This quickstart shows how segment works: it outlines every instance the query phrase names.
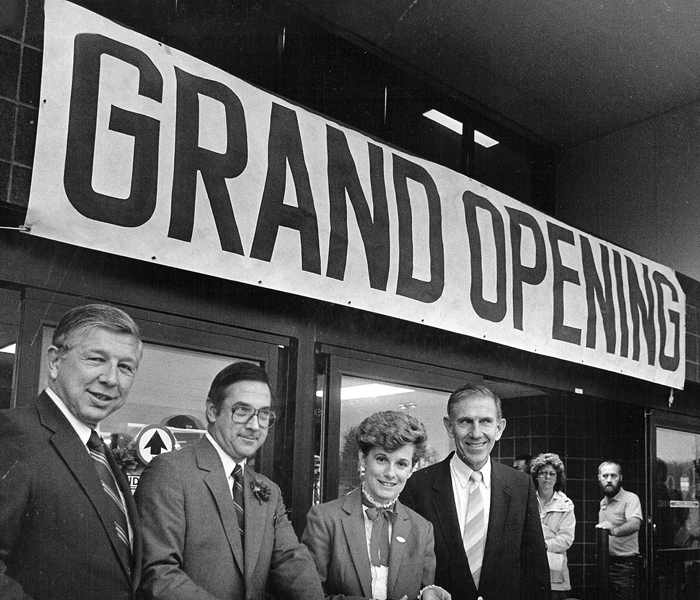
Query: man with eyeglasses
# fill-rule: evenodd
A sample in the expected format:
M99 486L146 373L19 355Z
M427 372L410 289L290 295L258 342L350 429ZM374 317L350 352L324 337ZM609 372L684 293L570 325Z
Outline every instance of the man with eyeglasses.
M264 600L268 595L276 598L322 600L324 595L314 562L305 546L300 544L287 517L279 487L267 478L254 472L247 462L263 444L275 420L268 376L262 367L246 362L238 362L224 368L213 380L206 402L207 434L196 443L154 459L142 475L135 495L142 521L144 542L144 570L141 590L145 598L175 600L244 598L248 600Z

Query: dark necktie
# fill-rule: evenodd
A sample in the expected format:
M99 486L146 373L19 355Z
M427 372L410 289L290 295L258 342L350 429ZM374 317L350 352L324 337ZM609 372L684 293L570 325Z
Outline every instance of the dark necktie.
M244 477L242 468L238 463L232 473L232 476L234 480L233 487L232 487L234 504L236 511L240 534L242 543L244 538L244 502L243 485Z
M398 514L392 509L396 506L394 504L391 508L373 506L363 493L362 500L363 505L367 507L366 514L368 518L372 523L372 528L370 538L370 561L373 566L388 566L390 546L389 535L389 523L394 524Z
M127 511L119 491L113 471L109 461L107 451L100 436L93 430L87 444L96 469L101 481L104 492L110 500L109 505L111 509L108 519L113 521L118 538L122 543L117 547L127 565L131 565L131 545L129 536Z

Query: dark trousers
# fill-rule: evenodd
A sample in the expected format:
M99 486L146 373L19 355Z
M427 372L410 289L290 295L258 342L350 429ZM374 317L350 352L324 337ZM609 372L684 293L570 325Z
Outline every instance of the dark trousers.
M608 576L610 585L610 600L638 600L638 595L635 588L636 571L635 562L635 557L623 557L615 558L611 557Z

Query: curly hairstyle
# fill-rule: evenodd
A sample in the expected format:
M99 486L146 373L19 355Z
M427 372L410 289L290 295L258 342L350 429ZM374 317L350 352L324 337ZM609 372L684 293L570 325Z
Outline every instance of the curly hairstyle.
M539 473L546 465L550 465L556 471L557 475L556 481L554 485L554 491L560 491L564 488L566 481L565 468L563 463L558 454L552 453L543 453L534 458L531 463L531 469L530 474L534 481L535 486L537 489L539 484L538 477Z
M358 446L363 456L367 455L373 447L380 447L388 452L393 452L404 446L411 444L414 448L413 455L413 461L414 465L427 454L427 435L425 426L414 417L401 411L382 411L373 414L362 421L355 431L355 438Z

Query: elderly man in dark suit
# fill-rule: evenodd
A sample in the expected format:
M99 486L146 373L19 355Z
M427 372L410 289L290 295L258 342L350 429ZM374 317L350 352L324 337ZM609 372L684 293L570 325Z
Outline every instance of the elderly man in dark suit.
M408 482L399 499L433 523L437 564L435 583L450 592L454 600L547 600L551 597L548 565L534 486L530 478L508 466L490 460L490 452L503 433L506 423L502 416L500 400L490 389L469 383L456 390L449 398L444 423L449 437L454 440L456 451L441 462L416 472Z
M141 359L142 347L138 327L122 310L103 305L89 305L71 309L60 321L48 350L49 386L30 406L0 412L0 597L4 600L131 600L134 596L140 575L141 541L136 509L128 484L96 430L100 421L124 405Z
M207 433L201 440L180 450L157 457L144 471L135 495L144 530L144 570L142 590L145 597L161 600L230 600L234 598L264 600L268 594L279 599L320 600L324 597L319 577L309 552L298 540L287 518L279 487L262 475L256 474L246 462L262 446L275 419L267 374L260 366L240 361L225 368L214 378L206 403Z

